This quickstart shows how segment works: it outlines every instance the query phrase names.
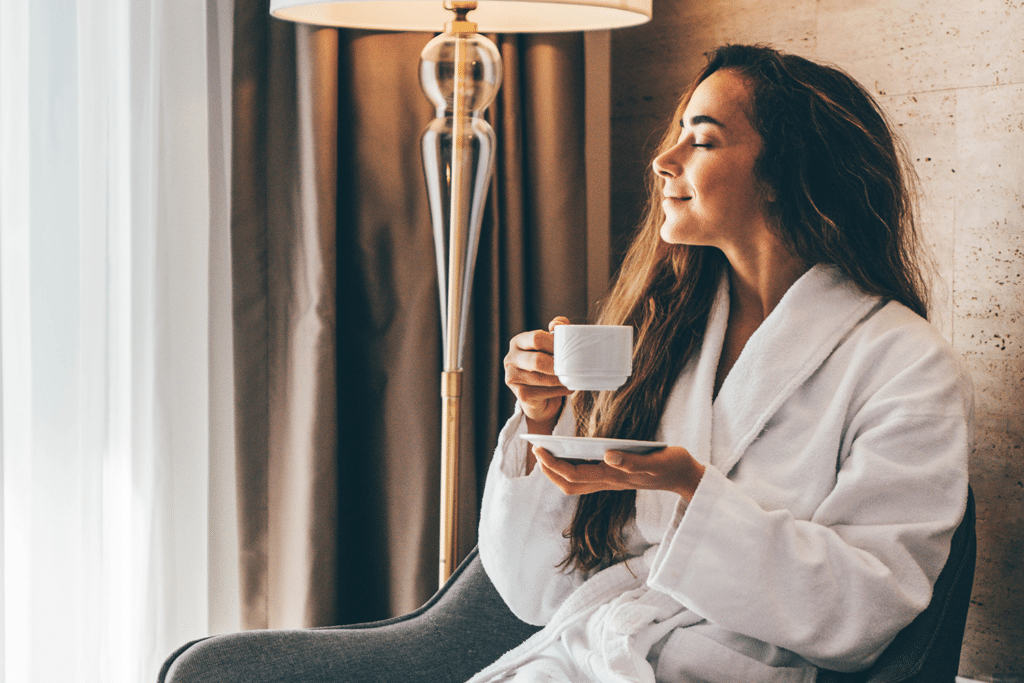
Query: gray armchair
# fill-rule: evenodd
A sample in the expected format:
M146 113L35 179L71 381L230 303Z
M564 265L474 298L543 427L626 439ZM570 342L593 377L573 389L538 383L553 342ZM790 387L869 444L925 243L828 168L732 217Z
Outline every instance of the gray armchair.
M187 644L167 658L158 683L394 683L401 680L431 683L461 683L538 630L513 616L491 584L474 549L442 589L417 611L397 618L359 625L300 630L254 631L214 637ZM952 683L956 676L972 586L976 551L974 495L969 489L966 513L953 538L950 556L937 581L930 606L905 628L870 669L852 675L820 670L818 683Z

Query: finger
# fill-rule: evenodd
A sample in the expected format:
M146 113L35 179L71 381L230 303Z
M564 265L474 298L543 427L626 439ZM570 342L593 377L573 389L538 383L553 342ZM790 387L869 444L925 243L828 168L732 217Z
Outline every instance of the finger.
M573 482L566 479L556 472L547 467L542 461L538 460L536 465L547 478L566 495L582 495L599 491L608 488L601 484L586 482Z
M514 395L521 403L531 405L537 404L566 396L571 392L563 387L553 387L549 388L518 385L508 385Z
M577 470L579 466L557 457L547 450L539 447L534 447L533 452L539 463L548 471L557 477L561 482L570 483L578 483L579 481Z
M569 319L564 316L557 316L549 323L548 327L548 331L553 333L555 327L559 325L567 325L571 324Z
M510 380L518 384L539 384L549 386L559 384L555 371L555 363L554 358L546 353L531 352L508 353L503 364L505 371L506 385Z
M535 447L534 452L538 460L561 479L570 484L581 485L593 490L617 489L631 486L624 480L623 475L608 467L603 462L588 460L571 462L566 459L556 457L548 451L541 452Z
M551 399L563 397L572 393L571 390L559 385L555 386L547 386L510 383L509 387L517 398L521 400L534 401Z
M604 462L611 467L623 472L633 474L657 474L659 461L655 453L641 454L613 450L605 452Z
M551 467L552 464L557 463L558 459L545 449L538 446L534 446L532 451L536 459L536 464L541 470L552 482L566 493L569 493L568 489L573 485L567 480L557 471Z
M548 450L539 446L534 446L532 450L538 462L550 470L554 464L557 468L558 459Z
M520 333L512 338L510 342L510 352L518 350L523 351L542 351L548 353L553 353L553 336L551 332L543 330L533 330Z

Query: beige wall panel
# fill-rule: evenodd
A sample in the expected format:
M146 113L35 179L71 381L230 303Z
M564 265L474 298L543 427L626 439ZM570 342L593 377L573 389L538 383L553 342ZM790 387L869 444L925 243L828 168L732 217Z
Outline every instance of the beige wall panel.
M967 4L958 0L822 0L819 4L818 57L841 65L875 92L890 95L1024 81L1024 23L1021 19L1021 3L1016 0L972 0Z
M1024 84L964 90L958 93L956 111L957 148L956 173L956 248L953 273L954 285L954 346L966 356L1003 359L1022 356L1024 340ZM1024 388L1020 389L1017 406L1024 406Z
M957 94L957 171L956 244L954 266L954 346L966 357L975 377L979 420L977 447L971 462L971 481L978 494L978 566L961 668L976 674L1024 672L1024 591L1020 590L1024 571L1024 381L1024 84L960 89Z
M957 161L955 114L956 96L949 92L936 92L880 98L880 102L904 141L918 177L920 229L933 264L932 282L931 320L950 341L952 336L952 279L954 252L955 214L955 200L958 178L955 168Z
M816 0L794 0L771 5L738 3L733 0L716 0L708 3L655 2L656 22L644 26L613 33L613 46L616 62L613 66L613 102L620 115L652 114L663 117L671 112L689 81L704 64L703 54L718 45L728 42L771 42L798 54L813 55L816 26ZM630 67L639 63L644 65L640 70Z

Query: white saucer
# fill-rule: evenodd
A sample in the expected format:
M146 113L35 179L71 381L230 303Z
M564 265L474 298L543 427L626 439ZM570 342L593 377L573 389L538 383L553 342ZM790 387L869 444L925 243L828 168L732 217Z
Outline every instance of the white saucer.
M617 450L642 454L665 448L668 444L660 442L588 437L574 437L546 435L524 434L521 438L535 445L543 447L557 457L572 459L603 460L605 452L611 450Z

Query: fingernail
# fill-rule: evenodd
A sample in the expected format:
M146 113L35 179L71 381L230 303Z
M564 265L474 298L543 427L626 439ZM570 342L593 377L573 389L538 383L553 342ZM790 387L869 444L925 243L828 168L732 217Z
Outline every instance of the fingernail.
M615 465L620 465L623 461L623 457L621 453L611 451L606 454L605 459L608 464Z

